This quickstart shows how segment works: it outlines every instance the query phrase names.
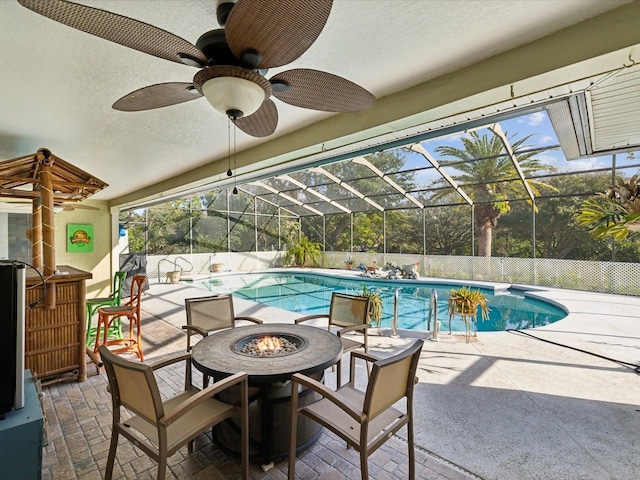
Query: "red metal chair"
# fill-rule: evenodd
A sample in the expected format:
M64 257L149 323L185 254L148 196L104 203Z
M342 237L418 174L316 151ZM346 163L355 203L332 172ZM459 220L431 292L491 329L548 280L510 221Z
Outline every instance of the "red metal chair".
M108 347L116 345L120 347L111 349L114 353L124 353L131 352L136 354L141 361L144 361L143 352L141 342L141 323L140 306L143 289L147 279L146 275L134 275L132 281L130 292L130 299L124 304L120 306L103 307L98 310L98 323L96 329L96 340L94 346L94 353L98 354L98 346L103 345ZM109 332L114 321L121 317L127 317L129 321L129 336L121 338L109 338ZM134 338L134 326L136 330L136 334Z

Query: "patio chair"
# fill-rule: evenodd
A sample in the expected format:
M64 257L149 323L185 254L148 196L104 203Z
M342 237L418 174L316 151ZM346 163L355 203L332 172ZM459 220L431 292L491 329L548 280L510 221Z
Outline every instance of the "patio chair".
M293 374L292 381L291 414L288 479L294 480L295 474L297 424L298 415L304 415L327 428L344 440L360 454L361 476L363 480L368 479L368 457L401 428L407 424L407 436L410 480L415 479L415 464L413 414L413 396L414 386L417 382L416 373L423 340L416 340L411 346L396 355L379 360L371 355L360 352L351 352L350 379L348 383L334 391L328 388L322 383L302 374ZM357 358L373 363L366 390L363 392L355 388L355 365ZM305 406L298 408L299 386L303 389L310 389L324 398ZM404 406L392 406L405 398Z
M192 452L195 438L215 425L239 412L241 428L241 466L243 479L248 479L248 459L249 455L248 424L247 375L243 372L232 375L202 390L188 384L184 392L163 401L153 371L183 360L189 362L190 354L186 352L158 358L152 362L146 363L132 362L112 353L106 346L101 345L98 349L106 369L112 400L112 431L105 475L107 480L112 478L119 435L123 436L158 463L157 479L164 479L167 466L167 459L188 443L188 451ZM239 406L229 405L212 397L231 386L239 386ZM131 418L121 419L121 406L134 414Z
M336 333L342 341L344 354L363 348L366 354L368 351L368 337L367 333L370 326L368 322L369 304L369 298L360 296L343 294L334 292L332 294L329 314L318 314L301 317L295 320L296 324L305 322L310 320L324 318L328 318L328 330L332 331L337 328ZM337 361L337 374L336 386L340 388L341 382L341 361ZM362 332L363 336L361 341L350 336L350 338L345 338L346 333Z
M264 323L260 320L249 316L235 316L233 301L233 296L229 294L195 298L189 298L185 299L186 318L187 324L182 326L182 330L186 330L187 336L187 352L190 352L193 347L191 337L195 334L201 335L203 338L214 332L229 328L234 328L237 321L247 321L259 324ZM209 376L203 373L203 387L207 388ZM187 381L191 383L191 368L188 364L187 373Z
M125 353L130 352L134 353L139 357L140 361L144 361L143 352L141 341L141 319L140 310L141 298L147 278L145 275L133 275L130 291L130 298L125 304L118 306L102 307L98 309L98 323L96 329L96 338L94 346L94 353L98 353L98 348L100 344L107 346L121 345L113 351L119 353ZM127 317L129 321L129 337L109 338L113 323L122 317ZM136 331L136 335L134 338L134 326Z
M124 271L117 271L114 275L111 293L106 297L99 297L86 300L86 313L87 317L86 338L86 346L90 346L94 343L96 334L96 328L92 326L93 317L99 308L105 306L119 306L121 303L121 297L122 289L127 273ZM112 329L109 334L112 338L122 338L121 323L119 317L112 325Z

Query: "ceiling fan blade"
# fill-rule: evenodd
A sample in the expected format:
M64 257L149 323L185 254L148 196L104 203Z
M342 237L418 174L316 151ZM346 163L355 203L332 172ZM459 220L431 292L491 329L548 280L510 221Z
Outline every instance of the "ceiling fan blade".
M296 106L309 109L334 112L354 112L365 111L374 105L376 98L364 88L346 79L326 72L309 69L293 69L278 74L270 79L273 87L273 96L284 102ZM277 91L283 87L287 91Z
M99 9L63 0L18 0L20 4L31 10L44 16L79 30L151 55L178 63L192 65L196 64L205 65L207 60L200 50L186 40L162 29L134 19Z
M332 7L332 0L239 0L231 12L226 23L226 36L229 46L236 57L255 68L271 68L285 65L295 60L311 46L324 28ZM252 53L252 51L258 52L260 56L258 64L243 55L247 52Z
M182 103L202 97L202 95L197 91L192 83L180 82L172 82L148 86L127 94L115 102L111 108L122 111L138 111L149 110Z
M265 137L272 134L276 129L278 121L278 113L275 105L273 101L269 99L266 99L258 110L250 116L239 118L234 120L234 124L241 130L254 137Z

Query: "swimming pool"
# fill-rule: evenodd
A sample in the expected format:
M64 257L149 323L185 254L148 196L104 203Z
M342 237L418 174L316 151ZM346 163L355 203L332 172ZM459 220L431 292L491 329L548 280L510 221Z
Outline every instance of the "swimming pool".
M399 289L398 314L398 329L427 330L431 295L434 288L437 293L438 317L442 330L448 329L447 302L452 285L422 284L405 280L395 281L383 281L366 278L341 278L324 275L301 273L262 273L258 274L238 274L215 277L193 282L193 286L219 294L230 293L240 298L308 315L328 312L332 292L355 293L362 290L363 282L370 288L378 289L383 300L384 312L381 328L391 328L393 319L395 289ZM537 327L558 321L566 316L566 312L552 304L523 296L523 292L515 289L496 291L479 288L487 297L491 312L488 321L478 321L478 331L500 331L508 329L524 329ZM454 317L451 330L464 332L464 323L460 318ZM460 286L467 284L460 282Z

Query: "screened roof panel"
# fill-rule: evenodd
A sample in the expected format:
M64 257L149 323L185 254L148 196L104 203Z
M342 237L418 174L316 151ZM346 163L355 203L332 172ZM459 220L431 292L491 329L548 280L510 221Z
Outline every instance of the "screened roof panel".
M370 197L374 201L386 209L391 208L395 209L400 208L417 208L415 204L409 200L404 196L398 193L394 194L388 194L378 195Z
M520 177L521 172L529 181L529 185L538 197L578 194L607 189L611 182L611 169L614 162L619 175L628 177L640 171L640 158L637 153L612 155L567 161L546 111L539 111L440 137L420 140L415 143L299 171L283 173L277 176L247 184L239 184L240 195L228 194L231 211L253 213L252 195L258 196L258 213L270 215L280 206L296 215L306 216L318 214L346 214L344 209L353 212L379 211L383 209L409 209L450 205L468 205L466 198L481 202L529 198L529 192ZM227 207L227 188L197 196L193 203L224 211ZM536 184L541 182L557 186L558 191ZM520 173L513 162L519 158Z
M434 178L439 178L440 176L435 169L431 168L435 175L432 180L428 178L428 169L409 170L404 172L393 173L385 176L408 191L414 189L420 185L425 187L432 183Z
M322 167L343 181L350 181L356 179L362 179L376 176L369 168L351 161L342 162L326 165Z
M353 197L355 198L342 200L341 199L340 203L352 211L355 212L369 211L376 210L373 206L364 200L357 197Z
M447 187L411 192L413 196L414 196L426 206L432 206L445 205L454 203L456 204L461 203L467 205L469 205L458 192L457 190L450 186Z
M246 184L242 186L242 189L245 190L251 194L258 196L258 195L262 195L270 193L269 190L266 189L258 185L252 184Z
M301 206L296 205L292 205L287 207L287 209L300 216L303 216L316 215L315 213Z
M366 157L368 161L385 174L389 174L412 169L425 165L424 162L412 155L408 149L400 147L387 151L392 153L402 162L394 162L391 165L386 157L379 157L374 155L370 155Z
M359 180L353 180L349 182L350 186L351 186L366 196L384 193L387 194L394 194L399 192L380 177L370 178Z
M342 209L330 203L321 201L320 202L310 203L307 205L313 208L320 211L325 214L331 214L346 213Z
M280 196L274 193L269 193L259 196L262 198L272 203L282 207L287 207L287 209L289 205L293 205L294 204L290 200Z
M254 212L254 196L241 191L237 194L233 194L229 196L229 207L230 211L234 211L241 212L250 213Z
M327 184L330 180L325 176L321 174L314 172L310 170L303 170L305 171L292 172L288 174L288 175L296 180L301 182L311 187Z
M357 195L340 185L336 184L330 184L332 185L327 185L326 190L324 193L326 196L334 200L348 199L356 197L357 199Z
M292 182L278 177L274 177L263 181L263 183L267 184L279 191L287 192L286 191L299 189L300 187Z

